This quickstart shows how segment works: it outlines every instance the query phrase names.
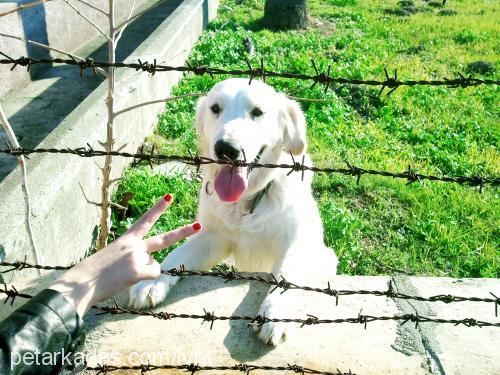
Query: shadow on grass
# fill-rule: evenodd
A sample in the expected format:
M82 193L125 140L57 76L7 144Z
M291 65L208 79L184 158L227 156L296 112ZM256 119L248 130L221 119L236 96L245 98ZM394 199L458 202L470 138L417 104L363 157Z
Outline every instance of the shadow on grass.
M377 117L376 110L384 106L384 103L379 94L379 90L357 86L346 86L342 88L335 89L335 93L357 112L359 116L365 119L372 119Z
M233 19L227 22L222 24L216 23L209 24L207 30L214 31L226 30L235 32L239 30L239 29L243 29L248 31L257 32L266 29L263 22L263 18L258 18L245 22L237 22Z

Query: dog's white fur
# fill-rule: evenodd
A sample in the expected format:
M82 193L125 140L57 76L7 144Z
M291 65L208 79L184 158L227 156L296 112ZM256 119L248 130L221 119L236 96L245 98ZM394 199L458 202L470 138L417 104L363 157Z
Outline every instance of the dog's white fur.
M171 253L160 266L164 270L184 265L186 269L209 269L229 256L234 258L238 271L272 272L278 279L282 275L294 283L303 284L325 280L336 273L337 259L333 251L325 246L323 239L323 231L317 206L312 196L311 187L312 172L305 172L302 180L300 171L287 176L288 169L256 168L249 173L247 189L236 203L222 202L214 190L214 180L221 166L216 164L206 165L201 191L198 220L203 224L203 230ZM198 104L195 123L199 138L201 155L216 159L214 143L222 139L242 148L247 161L253 161L261 148L265 146L260 163L292 164L292 153L296 161L301 161L304 154L306 164L311 165L310 158L306 155L305 118L298 104L264 83L257 81L251 83L246 79L229 79L214 86ZM130 305L136 308L150 307L162 302L179 278L162 275L157 280L140 282L130 289ZM294 295L292 290L280 295L279 290L266 296L258 313L272 319L293 315ZM267 323L256 329L260 338L266 343L277 345L285 336L286 328L284 323ZM251 204L257 193L266 187L272 179L272 184L253 212L249 213ZM251 112L257 106L264 113L257 117L252 116ZM216 103L222 111L216 115L210 108Z

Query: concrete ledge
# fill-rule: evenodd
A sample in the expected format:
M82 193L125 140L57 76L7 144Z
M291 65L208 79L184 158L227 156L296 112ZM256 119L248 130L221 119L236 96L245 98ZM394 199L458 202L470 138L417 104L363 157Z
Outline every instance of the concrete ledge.
M98 222L98 208L86 202L79 188L80 183L91 201L100 201L101 174L95 162L103 164L101 158L88 159L72 156L41 154L32 156L28 163L29 180L33 204L33 224L35 236L46 264L64 263L68 264L82 257L91 245L93 232ZM210 19L214 17L218 4L218 0L184 0L167 19L160 23L147 39L129 55L125 61L150 60L156 58L158 63L177 65L183 64L191 48ZM107 83L103 82L72 111L63 117L58 127L39 143L39 147L51 148L80 147L88 143L97 149L101 148L97 142L105 138L106 110L104 102L107 91ZM20 185L20 170L16 167L0 184L0 247L4 248L7 260L32 258L24 222L24 205ZM47 82L36 82L7 100L3 104L8 116L22 122L30 119L38 121L37 125L25 131L27 138L37 136L37 127L52 121L50 108L43 112L23 111L23 95L35 95L28 98L30 105L34 102L36 107L38 91L50 91L51 86L57 84L61 90L55 90L46 101L48 106L59 104L66 105L66 100L64 86L91 85L85 80L78 81L79 69L74 69L62 77L49 77ZM182 77L179 73L163 73L152 76L146 73L119 69L117 73L115 100L117 110L139 103L169 96L170 88ZM127 145L123 150L134 153L147 134L151 132L157 121L157 116L164 104L157 104L128 112L118 117L115 123L117 146ZM122 169L130 160L115 157L113 165L113 177L120 176ZM0 163L15 163L15 159L7 160L3 158ZM21 145L29 144L28 139L21 141ZM22 271L16 277L23 277ZM145 17L155 17L147 13Z
M167 321L129 315L97 315L92 310L85 319L88 332L84 350L90 365L106 362L118 365L137 365L137 356L129 357L129 353L145 353L142 359L149 358L151 363L166 364L232 365L242 363L276 366L294 364L323 371L351 371L358 374L500 374L500 328L455 326L448 324L421 323L417 328L410 322L402 326L393 321L379 321L368 323L366 330L359 324L324 324L300 328L292 322L287 340L275 349L261 343L245 322L215 321L212 330L208 324L194 319L175 319ZM289 318L305 318L308 313L324 319L357 317L360 311L365 315L382 316L398 315L411 312L419 315L449 319L462 319L468 317L490 322L500 322L495 316L493 304L466 302L445 304L441 302L425 303L388 299L384 297L354 295L341 297L336 307L334 297L310 292L286 291L295 294L303 301L298 311L289 311ZM268 288L260 283L238 282L226 283L222 280L208 277L189 277L180 281L164 304L155 310L174 313L203 314L203 308L218 315L256 315ZM489 293L500 294L500 279L403 278L395 276L392 283L399 291L427 297L438 294L451 294L465 296L491 297ZM332 280L332 287L339 289L355 289L386 290L390 277L356 277L338 276ZM18 289L33 294L56 277L54 272L30 284L15 284ZM124 292L117 298L119 305L125 305L127 298ZM154 371L161 374L182 373L186 371ZM1 311L0 320L9 312ZM134 373L123 371L118 373L123 374ZM223 372L202 372L218 374Z

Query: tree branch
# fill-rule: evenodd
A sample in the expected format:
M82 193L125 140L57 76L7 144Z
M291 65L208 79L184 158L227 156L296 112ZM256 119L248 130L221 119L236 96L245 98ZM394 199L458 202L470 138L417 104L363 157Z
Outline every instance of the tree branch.
M119 32L115 40L115 44L117 45L123 33L126 28L127 24L126 23L125 27L121 28L121 30L119 30ZM125 22L129 21L132 15L135 8L136 2L136 0L133 0L133 2L128 16Z
M111 205L110 180L112 163L112 159L111 155L106 155L102 172L101 203L101 211L100 228L97 246L98 249L103 249L107 244L107 240L110 233L111 223ZM108 73L108 95L106 101L108 117L107 122L107 131L106 142L104 147L107 152L112 152L114 143L114 120L115 116L114 111L115 67L110 67ZM108 40L108 60L110 64L115 63L116 55L116 34L114 8L114 0L109 0L109 12L108 16L110 37Z
M109 185L113 185L112 184L122 180L123 178L124 177L120 177L118 178L112 179L109 181Z
M90 201L87 197L81 184L79 184L80 188L85 199L87 203L100 207L104 206L101 204L103 203L99 203L92 201ZM126 211L127 209L127 208L117 203L111 202L110 201L109 205L117 209Z
M56 52L65 55L78 61L84 61L85 59L83 58L68 52L37 42L27 39L24 38L19 36L7 34L0 32L0 36L9 38L16 39L25 43L33 45L38 47ZM97 67L96 70L98 72L105 77L107 77L107 73L104 69Z
M103 35L105 36L105 37L108 41L111 40L110 36L107 34L97 25L84 14L77 8L68 1L70 0L62 0L66 3L80 16L83 18L91 25Z
M124 21L115 28L116 31L119 31L122 27L126 27L126 25L130 23L145 13L146 13L160 5L167 1L168 0L159 0L159 1L150 7L143 10L139 12L132 17L131 17Z
M23 193L25 200L25 223L31 247L35 260L37 265L43 264L40 254L37 247L33 232L31 220L31 203L28 185L26 164L24 155L17 156L21 172L21 184ZM0 120L11 144L15 148L20 148L20 145L6 116L1 105L0 106ZM41 275L41 271L39 269L37 274Z
M123 109L119 111L115 112L115 116L117 116L132 110L145 106L164 102L168 102L185 98L190 97L200 97L204 95L206 95L206 93L189 93L191 94L187 94L173 97L146 102L142 103L129 107Z
M115 113L115 117L132 110L145 106L164 102L168 102L172 101L179 100L190 97L199 97L203 96L207 94L206 92L202 93L193 93L176 96L163 99L160 99L142 103L125 108L116 112ZM288 98L299 101L312 102L328 102L337 99L333 98L320 99L299 97L287 95Z
M299 97L288 95L287 96L288 98L294 100L298 101L311 102L329 102L334 101L339 99L336 98L311 98Z
M109 14L104 10L99 8L91 4L86 1L82 0L75 0L99 12L107 16Z
M97 206L101 206L102 205L96 202L90 201L86 195L84 190L81 184L79 182L79 185L85 200L86 200L87 203L92 204Z
M48 2L53 0L39 0L29 3L20 5L6 12L0 13L0 17L7 16L5 15L11 14L16 12L21 11L28 8L40 5L43 3Z

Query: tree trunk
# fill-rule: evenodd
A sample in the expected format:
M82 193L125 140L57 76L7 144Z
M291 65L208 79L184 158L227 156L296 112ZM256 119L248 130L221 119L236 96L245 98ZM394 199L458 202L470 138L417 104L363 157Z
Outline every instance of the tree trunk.
M267 0L265 6L265 10L263 22L266 27L276 29L306 29L309 25L309 9L307 0Z

